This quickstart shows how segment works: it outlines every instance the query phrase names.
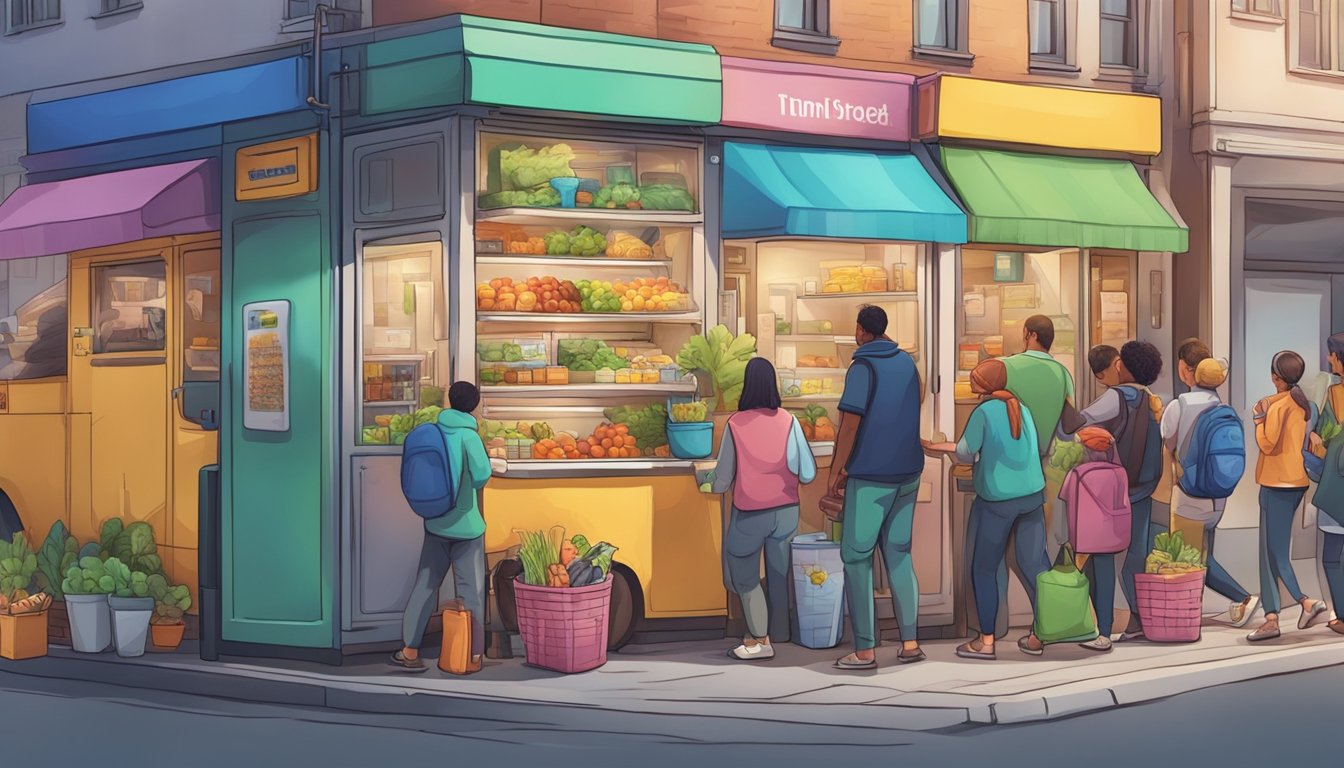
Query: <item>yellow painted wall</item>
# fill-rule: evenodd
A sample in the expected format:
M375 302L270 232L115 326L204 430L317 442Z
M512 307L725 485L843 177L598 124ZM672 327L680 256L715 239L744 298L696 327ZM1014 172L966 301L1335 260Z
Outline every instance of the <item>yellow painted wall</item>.
M52 524L58 520L69 523L66 504L67 482L66 418L63 405L65 380L52 379L30 382L9 382L9 412L0 416L0 487L15 505L37 547Z

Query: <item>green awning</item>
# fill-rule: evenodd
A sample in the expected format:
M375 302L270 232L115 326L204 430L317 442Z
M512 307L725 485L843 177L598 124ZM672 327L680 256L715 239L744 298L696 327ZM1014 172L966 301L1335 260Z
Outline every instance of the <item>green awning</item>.
M722 98L720 61L715 49L708 46L459 15L448 27L431 32L369 43L365 52L361 113L373 114L465 104L512 107L697 124L714 124L720 119Z
M1177 223L1146 187L1133 165L1125 161L945 147L941 150L945 172L969 212L970 242L1055 247L1103 248L1179 253L1188 250L1188 230Z

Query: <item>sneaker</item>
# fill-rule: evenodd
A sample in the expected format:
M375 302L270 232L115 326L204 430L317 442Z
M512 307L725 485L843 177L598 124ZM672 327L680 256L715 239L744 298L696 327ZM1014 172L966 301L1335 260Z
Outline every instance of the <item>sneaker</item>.
M1044 652L1044 645L1034 634L1030 634L1019 639L1017 643L1019 650L1028 655L1035 656L1042 656Z
M1298 628L1304 630L1314 626L1326 619L1328 610L1323 600L1317 600L1311 603L1309 608L1303 610L1298 622Z
M402 671L409 673L422 673L427 671L427 667L424 663L422 658L409 659L404 656L402 651L398 649L391 657L389 662L392 666L397 667Z
M1279 638L1281 634L1279 627L1276 623L1266 622L1247 636L1248 641L1253 642L1260 642Z
M771 645L759 643L749 646L744 643L728 651L728 656L735 659L745 661L760 661L774 659L775 653Z
M876 659L866 660L860 659L855 654L851 654L837 660L834 664L835 668L843 670L869 670L876 669L878 665Z
M1082 648L1094 651L1100 653L1105 653L1110 652L1113 648L1113 644L1109 637L1100 634L1098 637L1088 642L1079 644Z
M1328 628L1338 634L1344 635L1344 621L1337 619L1328 623Z
M1236 628L1243 628L1250 620L1260 604L1260 596L1254 595L1244 602L1236 603L1232 604L1229 609L1229 616L1232 626Z

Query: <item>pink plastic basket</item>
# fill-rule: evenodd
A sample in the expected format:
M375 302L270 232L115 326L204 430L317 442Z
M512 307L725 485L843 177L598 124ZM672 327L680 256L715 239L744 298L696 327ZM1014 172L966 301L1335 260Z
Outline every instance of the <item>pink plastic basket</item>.
M1141 573L1135 575L1138 610L1146 639L1157 642L1194 642L1200 639L1200 630L1205 570L1181 574L1151 574Z
M606 662L612 579L610 573L603 582L589 586L555 588L526 585L520 578L514 585L518 627L524 643L527 664L568 674L587 671L603 666Z

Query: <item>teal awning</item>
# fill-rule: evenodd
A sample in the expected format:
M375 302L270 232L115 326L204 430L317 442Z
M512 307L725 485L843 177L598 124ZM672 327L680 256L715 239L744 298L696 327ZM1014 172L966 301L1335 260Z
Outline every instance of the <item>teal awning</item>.
M914 155L788 147L729 142L724 147L723 216L722 233L725 238L746 238L784 236L960 243L967 242L967 218Z
M447 29L369 43L365 55L362 113L373 114L465 104L476 104L699 124L718 123L722 105L721 68L717 52L709 46L460 15Z
M948 147L942 150L944 169L970 214L970 239L977 243L1132 250L1181 253L1188 249L1188 230L1179 224L1146 187L1132 163L1128 161Z

